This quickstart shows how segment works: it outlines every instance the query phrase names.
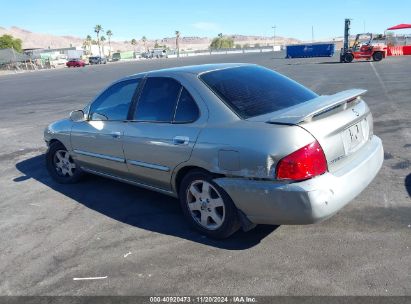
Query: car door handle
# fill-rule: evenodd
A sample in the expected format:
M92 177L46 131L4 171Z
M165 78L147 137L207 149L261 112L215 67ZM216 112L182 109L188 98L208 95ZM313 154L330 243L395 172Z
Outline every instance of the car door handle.
M113 132L109 134L114 138L120 138L121 136L121 132Z
M176 145L188 145L189 143L189 137L183 136L177 136L173 138L173 144Z

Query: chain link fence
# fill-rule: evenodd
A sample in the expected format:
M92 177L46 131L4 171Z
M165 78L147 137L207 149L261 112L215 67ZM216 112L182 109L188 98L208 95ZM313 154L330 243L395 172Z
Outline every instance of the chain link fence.
M55 66L51 58L42 58L39 54L33 53L20 53L11 48L6 49L0 49L0 71L6 72L11 71L15 72L24 71L55 68Z

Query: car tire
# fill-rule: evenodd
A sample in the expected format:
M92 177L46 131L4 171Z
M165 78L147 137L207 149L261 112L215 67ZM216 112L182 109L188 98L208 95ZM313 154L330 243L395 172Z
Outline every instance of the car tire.
M382 60L383 58L383 53L381 52L375 52L373 55L373 60L377 62Z
M179 194L180 204L185 217L194 228L206 236L217 239L223 239L228 237L237 231L241 226L238 216L237 209L227 193L213 181L213 176L208 172L201 170L192 170L182 180L179 190Z
M46 153L46 166L49 173L52 178L57 182L61 184L70 184L75 183L79 181L83 174L82 170L76 164L63 144L59 142L54 142L50 144L50 145Z
M349 63L351 63L354 59L354 58L353 54L349 53L348 53L344 55L344 62Z

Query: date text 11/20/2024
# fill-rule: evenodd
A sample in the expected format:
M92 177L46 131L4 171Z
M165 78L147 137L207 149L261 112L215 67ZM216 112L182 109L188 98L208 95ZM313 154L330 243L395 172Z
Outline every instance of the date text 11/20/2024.
M225 296L197 296L193 297L189 296L161 296L155 297L150 297L150 303L256 303L258 302L255 297L241 296L233 296L229 297Z

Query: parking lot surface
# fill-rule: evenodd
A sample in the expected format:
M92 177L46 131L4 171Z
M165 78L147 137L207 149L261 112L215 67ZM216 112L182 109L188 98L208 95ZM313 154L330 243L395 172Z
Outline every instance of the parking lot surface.
M283 59L283 53L254 54L221 55L162 60L152 60L2 76L0 82L0 295L302 295L411 295L411 77L411 57L389 58L378 63L362 62L339 64L337 58ZM80 109L99 91L120 77L139 72L168 67L216 62L246 62L259 64L283 73L321 94L329 94L352 88L363 88L369 91L364 97L374 115L374 133L383 139L385 151L385 160L379 175L363 193L331 219L318 224L306 226L260 226L248 233L238 232L229 240L217 241L206 238L189 228L182 216L177 200L157 193L91 175L77 185L59 185L52 181L45 170L43 130L50 122L67 116L71 110ZM80 280L91 277L99 279Z

